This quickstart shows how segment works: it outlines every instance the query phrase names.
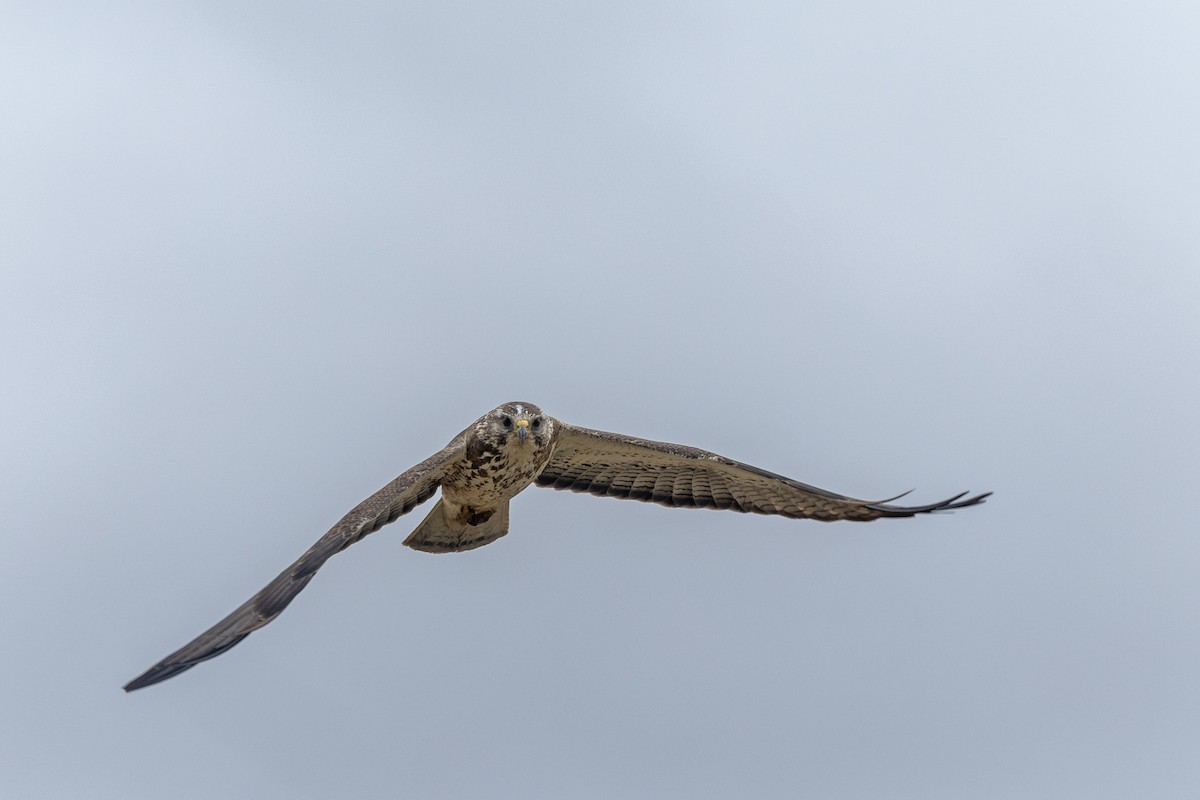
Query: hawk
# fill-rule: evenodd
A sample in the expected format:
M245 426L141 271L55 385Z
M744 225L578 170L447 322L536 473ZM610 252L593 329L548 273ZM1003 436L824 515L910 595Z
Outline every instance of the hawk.
M128 692L158 683L225 652L279 615L330 557L415 508L441 490L441 498L404 542L409 548L432 553L460 552L487 545L509 532L509 500L530 485L661 504L672 507L723 509L826 521L869 521L884 517L906 517L982 504L991 492L968 497L966 492L922 507L892 505L890 500L872 502L850 498L700 449L573 426L550 417L531 403L511 402L490 411L450 441L446 447L405 472L351 510L295 562L223 620L125 685Z

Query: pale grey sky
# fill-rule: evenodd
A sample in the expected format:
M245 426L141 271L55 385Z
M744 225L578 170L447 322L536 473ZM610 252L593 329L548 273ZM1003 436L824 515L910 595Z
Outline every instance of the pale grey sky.
M1200 91L1199 12L1193 3L648 3L10 4L0 14L0 331L3 499L0 793L6 797L705 798L1195 798L1200 786L1200 536L1191 506L1200 469ZM912 487L919 502L967 489L996 491L988 505L947 516L839 525L690 511L531 489L515 501L509 537L459 556L428 556L400 546L421 511L334 558L280 619L221 657L163 685L125 696L120 685L240 604L356 503L499 402L517 398L577 424L702 446L839 492L880 498Z

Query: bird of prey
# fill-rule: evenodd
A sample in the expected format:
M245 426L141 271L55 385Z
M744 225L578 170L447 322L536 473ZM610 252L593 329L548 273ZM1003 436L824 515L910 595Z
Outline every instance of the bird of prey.
M968 497L966 492L936 503L919 506L891 505L892 500L864 501L837 494L703 450L579 427L555 420L530 403L510 402L490 411L455 437L445 448L409 469L351 510L287 569L220 622L125 685L128 692L161 682L228 650L252 632L275 619L312 578L327 559L408 512L441 490L441 498L403 543L416 550L435 553L466 551L488 544L508 533L510 499L530 485L650 502L673 507L722 509L828 521L869 521L884 517L906 517L982 504L991 492Z

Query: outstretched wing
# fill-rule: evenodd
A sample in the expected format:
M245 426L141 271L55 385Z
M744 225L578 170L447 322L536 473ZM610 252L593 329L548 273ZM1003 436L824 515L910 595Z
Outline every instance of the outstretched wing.
M674 507L710 508L830 521L841 520L868 521L883 517L907 517L925 513L962 508L983 502L990 492L966 498L965 492L937 503L920 506L897 506L885 501L866 501L840 495L700 449L582 428L558 422L559 434L553 457L535 481L539 486L583 492L606 497L626 498Z
M432 496L439 486L446 464L462 451L463 439L461 435L439 453L406 471L349 512L296 561L239 608L188 644L176 651L124 686L125 691L133 691L168 679L231 648L253 631L272 621L310 581L316 572L330 557L405 514Z

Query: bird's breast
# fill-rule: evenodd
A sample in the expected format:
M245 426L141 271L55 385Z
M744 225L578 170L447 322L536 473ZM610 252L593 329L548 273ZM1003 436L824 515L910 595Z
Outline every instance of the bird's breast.
M493 448L481 447L470 449L456 468L448 471L442 482L443 495L454 502L472 506L485 506L509 499L530 485L549 460L553 448L537 448L529 446L515 446Z

